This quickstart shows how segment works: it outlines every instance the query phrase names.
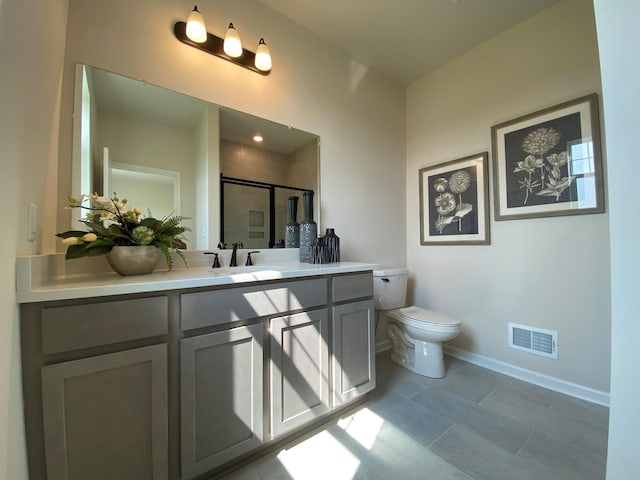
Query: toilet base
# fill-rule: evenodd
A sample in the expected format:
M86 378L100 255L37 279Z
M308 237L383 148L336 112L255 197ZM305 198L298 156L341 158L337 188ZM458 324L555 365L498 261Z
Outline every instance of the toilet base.
M415 346L415 372L428 377L435 378L443 378L445 375L445 371L442 344L439 342L427 342L414 340Z
M426 342L408 338L397 325L391 324L388 327L388 333L392 343L392 347L391 360L395 363L421 375L432 378L443 378L445 375L445 369L441 342Z

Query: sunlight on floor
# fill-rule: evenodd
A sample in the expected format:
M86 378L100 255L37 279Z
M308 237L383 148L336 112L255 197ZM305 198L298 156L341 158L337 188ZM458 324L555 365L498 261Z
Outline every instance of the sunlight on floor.
M322 431L305 441L289 449L281 451L277 457L290 475L292 480L324 480L328 479L335 480L353 480L361 462L345 447L327 431Z
M355 440L368 450L372 448L383 424L384 420L366 407L352 416L339 420L337 424Z
M353 453L328 431L325 430L289 449L283 450L276 456L293 480L312 480L316 479L351 480L355 477L361 462ZM353 414L339 420L336 424L367 450L372 448L385 420L366 408L364 408Z

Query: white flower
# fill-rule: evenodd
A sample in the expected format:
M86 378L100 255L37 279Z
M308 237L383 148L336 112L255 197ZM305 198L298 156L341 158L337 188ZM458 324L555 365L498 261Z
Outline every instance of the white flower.
M77 245L83 242L82 241L80 238L76 237L70 237L62 239L62 244L66 246Z
M97 235L94 233L90 232L82 236L82 240L86 242L91 242L97 240Z

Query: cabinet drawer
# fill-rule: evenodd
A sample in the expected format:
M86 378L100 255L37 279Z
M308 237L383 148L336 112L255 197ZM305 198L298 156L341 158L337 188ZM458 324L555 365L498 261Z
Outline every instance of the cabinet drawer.
M79 305L43 308L41 316L42 336L42 350L44 354L49 354L93 347L166 334L168 330L168 301L166 296L154 297Z
M365 273L353 274L334 277L332 282L333 288L332 292L333 298L333 302L339 302L359 298L371 297L373 294L373 279L372 272Z
M291 282L190 293L181 294L181 330L187 330L272 315L302 309L307 309L327 304L327 281L325 277Z

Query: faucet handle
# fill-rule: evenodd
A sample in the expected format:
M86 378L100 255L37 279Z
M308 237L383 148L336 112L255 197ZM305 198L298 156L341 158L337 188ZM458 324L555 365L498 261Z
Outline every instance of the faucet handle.
M212 268L220 268L221 266L219 259L219 257L218 252L214 252L206 251L202 253L206 255L214 255L214 259L213 261Z
M251 255L253 254L260 253L260 251L250 251L252 252L247 252L247 256L245 264L245 266L251 266L253 265Z

